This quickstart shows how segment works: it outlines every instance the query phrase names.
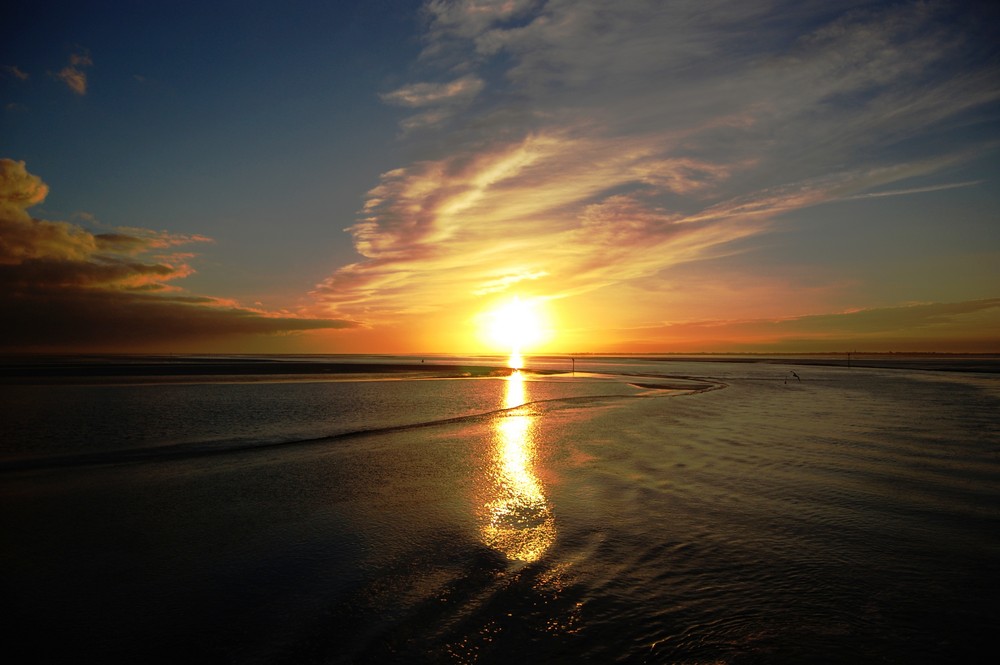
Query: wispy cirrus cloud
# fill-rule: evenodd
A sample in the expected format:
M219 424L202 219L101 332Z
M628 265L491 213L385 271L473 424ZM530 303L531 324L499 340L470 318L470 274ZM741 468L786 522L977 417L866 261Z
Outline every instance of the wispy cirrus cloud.
M962 188L971 187L983 184L984 180L974 180L954 183L945 183L921 187L917 187L865 193L848 197L848 200L861 200L865 199L889 197L928 193Z
M567 0L503 2L433 0L424 7L428 20L422 64L460 75L449 84L404 86L384 99L439 114L413 121L439 140L421 139L425 157L383 175L350 231L363 260L335 271L314 293L329 311L377 320L471 304L504 289L526 289L549 298L568 298L650 277L674 265L727 255L748 239L769 232L780 215L894 185L919 176L928 178L992 147L954 129L956 125L985 126L1000 96L1000 71L968 29L978 19L945 3L902 3L874 6L860 2L662 2L643 0L608 3ZM464 101L442 114L435 105L452 99Z
M380 96L383 101L390 104L424 110L401 121L401 127L406 133L416 130L440 125L451 118L462 108L468 105L482 90L485 84L482 79L470 74L443 83L421 82L407 85Z
M198 338L253 334L273 334L316 329L355 327L352 321L314 318L272 313L209 297L187 295L172 283L193 273L191 254L174 251L175 247L212 241L202 235L179 235L127 227L95 234L76 224L32 218L27 209L43 202L49 189L39 177L28 172L24 162L0 158L0 309L5 323L0 328L0 349L148 349Z
M382 95L382 99L388 103L411 107L421 107L470 99L480 92L484 85L483 80L471 75L467 75L446 83L431 83L423 82L408 85L391 92Z
M409 292L407 311L420 311L467 298L470 292L491 293L523 281L526 274L541 285L554 275L546 266L560 266L560 286L545 285L556 293L593 288L610 279L623 279L649 268L640 258L615 262L610 253L621 257L642 247L649 257L669 249L676 255L698 244L696 228L681 229L685 218L641 204L655 164L657 189L691 192L727 176L727 170L690 160L665 161L648 150L640 138L628 151L619 143L554 135L533 136L515 145L498 146L494 152L481 152L472 160L463 157L425 163L387 175L370 194L364 218L351 228L357 249L369 260L340 270L317 289L318 296L342 309L357 306L368 312L400 310L400 300ZM524 191L542 187L546 196L523 196ZM413 297L414 282L428 298Z

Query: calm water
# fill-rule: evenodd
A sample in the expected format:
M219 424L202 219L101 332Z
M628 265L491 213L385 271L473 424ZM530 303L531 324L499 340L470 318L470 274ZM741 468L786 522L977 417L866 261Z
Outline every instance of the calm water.
M966 662L995 650L1000 601L1000 374L739 363L578 360L579 375L465 379L349 380L318 382L63 383L0 385L2 589L13 614L7 648L25 647L31 662L55 662L68 650L106 662L340 663L345 662L634 662L639 663ZM654 389L680 382L656 376L698 377L705 392Z

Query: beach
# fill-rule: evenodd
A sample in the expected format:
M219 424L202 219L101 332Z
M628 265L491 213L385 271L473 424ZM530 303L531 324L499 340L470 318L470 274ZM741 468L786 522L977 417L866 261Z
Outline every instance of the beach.
M653 663L962 662L989 651L1000 609L1000 377L990 360L976 359L976 372L938 358L933 371L910 364L864 367L761 359L577 358L570 373L564 359L538 359L517 373L491 358L90 359L7 366L2 378L2 581L13 615L9 650L28 654L22 662L64 662L66 652L114 662L360 663L648 662Z

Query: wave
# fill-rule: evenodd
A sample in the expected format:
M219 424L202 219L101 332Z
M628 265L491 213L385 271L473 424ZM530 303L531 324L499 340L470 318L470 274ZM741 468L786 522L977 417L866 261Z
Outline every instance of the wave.
M690 377L671 377L652 375L642 375L650 378L675 379L691 382L687 384L670 383L666 384L626 382L633 386L653 391L632 395L611 394L578 396L533 400L514 406L458 416L389 426L358 429L305 438L213 440L91 452L18 458L0 461L0 473L107 465L133 464L224 455L298 446L329 444L366 437L406 432L426 428L484 421L528 407L538 409L538 416L546 409L561 405L578 406L623 400L661 396L665 397L700 393L725 387L721 382ZM627 375L617 375L626 380Z

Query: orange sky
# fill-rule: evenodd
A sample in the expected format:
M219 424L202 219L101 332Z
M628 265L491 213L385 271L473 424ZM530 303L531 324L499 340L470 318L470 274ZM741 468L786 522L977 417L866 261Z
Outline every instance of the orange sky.
M362 4L305 15L276 4L232 31L212 31L212 13L147 20L98 13L56 17L36 7L10 41L10 62L0 63L5 107L0 186L0 309L5 313L0 351L111 351L357 353L507 353L483 321L514 297L531 304L544 322L525 353L924 351L1000 352L1000 134L1000 82L990 8L940 3L878 3L860 10L831 3L806 3L792 16L764 5L723 3L691 16L682 6L627 0L610 9L597 2L415 2L389 18ZM141 29L146 43L169 44L197 23L213 38L188 44L197 69L178 55L149 59L122 36ZM260 52L243 48L251 24L264 33L281 24Z

